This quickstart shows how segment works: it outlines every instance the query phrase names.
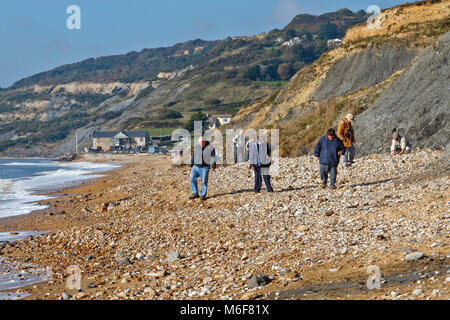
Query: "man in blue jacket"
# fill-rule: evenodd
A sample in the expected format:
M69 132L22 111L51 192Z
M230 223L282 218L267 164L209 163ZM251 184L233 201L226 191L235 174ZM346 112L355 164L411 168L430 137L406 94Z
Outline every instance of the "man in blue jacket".
M335 182L336 184L337 171L337 167L339 163L340 154L342 156L345 152L345 147L342 141L337 137L334 129L330 128L327 132L327 136L322 137L318 142L315 147L314 151L314 155L318 158L320 166L320 174L322 182L322 188L325 188L328 180L328 175L330 175L330 188L336 189Z

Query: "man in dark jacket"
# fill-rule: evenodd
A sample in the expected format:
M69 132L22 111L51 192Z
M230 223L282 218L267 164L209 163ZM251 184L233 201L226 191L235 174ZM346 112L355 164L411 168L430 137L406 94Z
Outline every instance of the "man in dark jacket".
M214 171L216 167L215 150L212 145L201 136L199 140L199 144L194 147L194 154L191 159L190 170L190 180L192 192L190 199L194 199L199 197L197 180L200 176L202 182L202 186L200 196L201 200L206 200L207 188L209 172L212 165L211 171Z
M322 180L322 188L326 187L328 176L330 173L330 188L336 189L335 185L337 174L337 167L339 163L340 154L342 156L345 152L345 147L342 141L336 135L335 130L331 128L327 132L327 136L322 137L318 142L314 150L314 155L319 159L321 180Z
M271 150L271 145L262 138L261 138L259 142L256 138L252 138L249 142L247 146L247 162L248 160L251 168L253 168L254 172L255 181L254 186L254 190L257 194L260 192L262 185L262 181L261 174L268 191L269 192L274 192L270 182Z

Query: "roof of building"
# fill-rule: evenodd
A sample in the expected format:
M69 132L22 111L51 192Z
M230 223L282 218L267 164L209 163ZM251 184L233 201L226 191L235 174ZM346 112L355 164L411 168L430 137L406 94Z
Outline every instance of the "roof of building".
M93 138L113 138L117 135L122 132L123 133L130 138L143 137L149 138L149 136L148 131L95 131L93 134Z

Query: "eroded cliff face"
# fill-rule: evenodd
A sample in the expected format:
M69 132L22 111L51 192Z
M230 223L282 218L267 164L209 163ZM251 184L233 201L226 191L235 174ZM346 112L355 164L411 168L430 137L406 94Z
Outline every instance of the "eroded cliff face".
M0 111L0 120L2 124L2 132L0 132L0 139L2 146L12 145L1 153L7 156L39 156L54 157L69 152L75 152L75 133L71 134L75 128L79 136L78 142L81 147L89 145L90 137L94 129L106 124L113 118L119 115L123 109L131 106L141 91L147 89L151 84L147 82L126 83L116 82L105 82L101 83L87 82L75 82L67 84L48 86L33 86L3 91L0 100L0 105L9 105L8 109ZM41 132L45 132L45 136L40 136Z
M0 120L7 122L18 120L26 120L37 119L43 121L50 120L62 115L77 105L81 106L86 104L81 97L86 95L99 96L111 96L116 103L119 97L123 99L126 98L131 98L137 95L140 91L145 89L150 86L149 82L128 83L112 82L99 83L79 82L53 86L39 86L39 85L12 90L9 94L12 96L17 95L29 95L32 99L25 99L14 104L10 111L0 113ZM119 95L114 97L117 92Z
M360 154L378 152L390 144L389 133L395 127L404 128L405 134L411 137L418 147L436 147L445 146L448 142L449 89L448 66L449 53L447 49L448 35L450 28L450 1L419 3L395 7L383 11L381 17L381 30L369 29L365 23L348 29L343 45L325 54L311 65L299 71L286 86L273 95L244 108L233 118L231 126L249 128L280 128L281 155L296 155L311 152L312 146L328 127L336 126L345 114L351 112L357 116L355 124Z
M71 82L73 83L64 84L53 86L43 86L37 85L30 87L26 87L22 90L28 90L30 89L37 93L48 92L51 94L63 93L78 94L111 94L117 91L122 90L127 92L126 95L130 97L137 94L141 90L147 88L150 84L147 82L125 83L119 82L104 82L100 83L90 82Z
M355 131L360 132L358 148L361 154L365 154L387 149L393 128L398 128L401 135L405 135L414 147L424 147L437 148L446 146L449 142L450 132L450 31L440 38L436 45L422 50L409 67L404 70L380 95L378 99L366 110L359 115L355 124Z

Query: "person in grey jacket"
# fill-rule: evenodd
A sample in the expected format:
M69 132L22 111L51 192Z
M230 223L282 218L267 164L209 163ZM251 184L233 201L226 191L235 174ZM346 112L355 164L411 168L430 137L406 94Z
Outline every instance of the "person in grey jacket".
M249 162L250 168L253 168L254 174L254 192L259 193L262 187L262 181L263 179L266 186L268 192L274 192L270 180L271 153L271 145L262 138L261 138L259 142L256 138L252 138L247 145L247 161Z

